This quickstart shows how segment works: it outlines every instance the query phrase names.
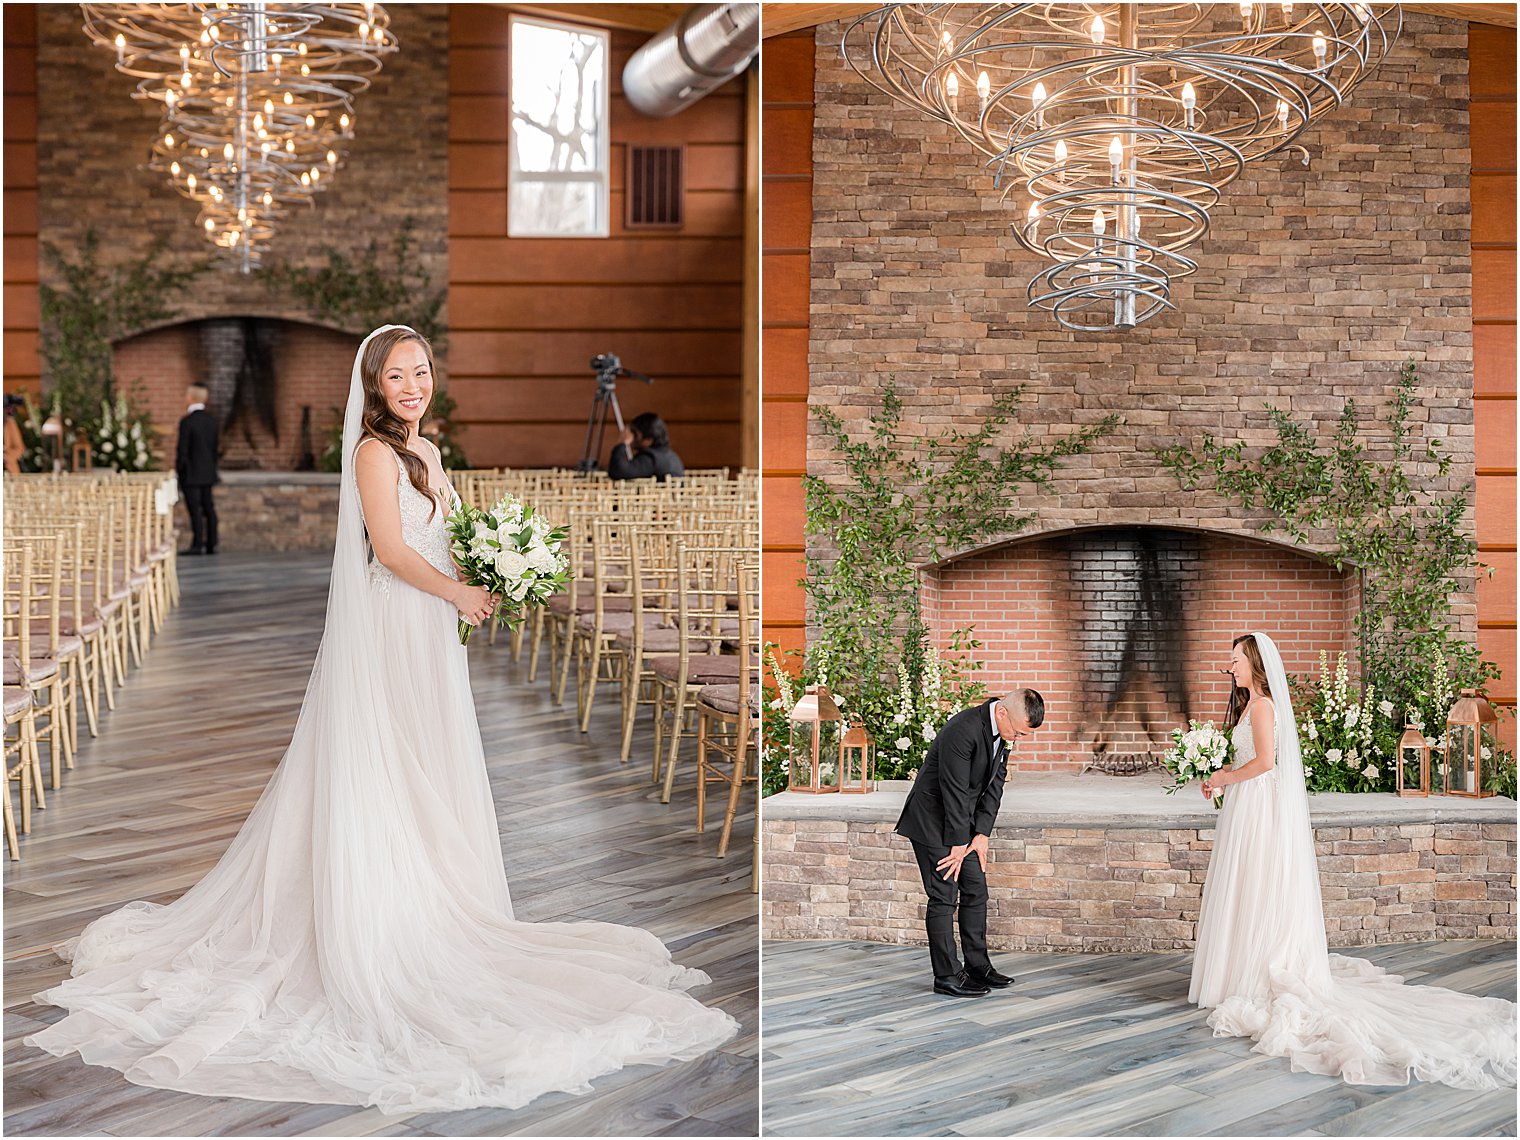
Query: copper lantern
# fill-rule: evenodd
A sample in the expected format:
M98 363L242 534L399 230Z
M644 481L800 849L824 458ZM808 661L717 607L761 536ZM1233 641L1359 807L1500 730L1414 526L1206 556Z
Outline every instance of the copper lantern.
M864 794L874 791L874 741L862 725L854 724L843 733L840 743L840 791L845 793Z
M1444 794L1485 798L1496 793L1483 788L1495 768L1495 743L1493 727L1499 718L1486 700L1473 689L1463 689L1461 697L1454 705L1448 717L1445 743Z
M1430 748L1423 733L1419 731L1412 725L1407 725L1396 748L1396 793L1402 797L1424 797L1429 795L1430 783ZM1417 783L1407 787L1411 772L1417 772Z
M826 793L840 791L840 764L841 714L826 686L809 685L789 715L788 790L807 793Z

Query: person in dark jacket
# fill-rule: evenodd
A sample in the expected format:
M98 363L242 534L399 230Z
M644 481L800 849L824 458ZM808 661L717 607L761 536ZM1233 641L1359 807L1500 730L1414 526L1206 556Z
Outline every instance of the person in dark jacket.
M186 390L188 409L179 426L176 460L176 473L191 521L192 543L186 554L216 554L218 539L218 525L212 491L214 485L220 481L217 466L219 443L219 426L215 417L206 407L208 389L194 384Z
M907 798L895 831L911 841L928 899L926 922L936 993L958 996L982 996L1015 980L997 971L989 959L986 941L986 862L990 835L1000 809L1010 746L1043 724L1046 710L1042 696L1033 689L1021 688L1000 699L992 699L952 716L932 743ZM956 951L955 929L958 916L965 966Z
M629 422L619 443L614 446L608 465L608 474L611 479L655 478L662 483L670 477L682 477L686 472L679 456L670 446L667 425L655 413L643 413Z

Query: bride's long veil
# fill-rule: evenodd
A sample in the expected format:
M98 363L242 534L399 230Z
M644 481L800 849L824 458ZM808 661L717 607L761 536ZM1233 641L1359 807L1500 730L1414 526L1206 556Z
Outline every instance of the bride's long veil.
M1329 976L1327 946L1317 859L1309 811L1301 747L1286 673L1278 647L1267 634L1256 631L1253 635L1265 666L1273 708L1276 779L1278 783L1276 833L1283 904L1275 916L1275 942L1283 950L1283 966L1299 974L1308 984L1328 985Z

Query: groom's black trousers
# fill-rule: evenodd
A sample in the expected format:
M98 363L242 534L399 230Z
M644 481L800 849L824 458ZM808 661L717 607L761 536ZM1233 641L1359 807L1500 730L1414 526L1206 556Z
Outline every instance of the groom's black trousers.
M933 847L911 841L928 898L926 921L933 971L936 979L949 980L959 975L961 967L955 944L955 924L958 912L961 941L966 970L984 972L991 969L986 937L988 891L984 869L979 858L970 852L961 865L959 879L945 879L935 865L950 853L950 847Z

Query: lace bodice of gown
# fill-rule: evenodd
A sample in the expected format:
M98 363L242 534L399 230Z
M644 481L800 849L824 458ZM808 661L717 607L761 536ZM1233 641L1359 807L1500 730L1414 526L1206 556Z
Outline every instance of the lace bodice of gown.
M428 498L412 484L401 457L391 452L397 467L398 498L404 542L418 552L435 568L451 577L458 576L450 554L450 544L446 521L449 508L441 501L429 517L432 506ZM396 576L377 559L372 559L368 568L369 582L387 593ZM457 495L449 488L450 501L456 505L459 501Z
M1232 731L1232 742L1234 753L1234 759L1231 765L1231 769L1238 769L1253 761L1256 757L1256 751L1251 723L1251 708L1248 707ZM1275 780L1278 768L1274 767L1259 775Z

